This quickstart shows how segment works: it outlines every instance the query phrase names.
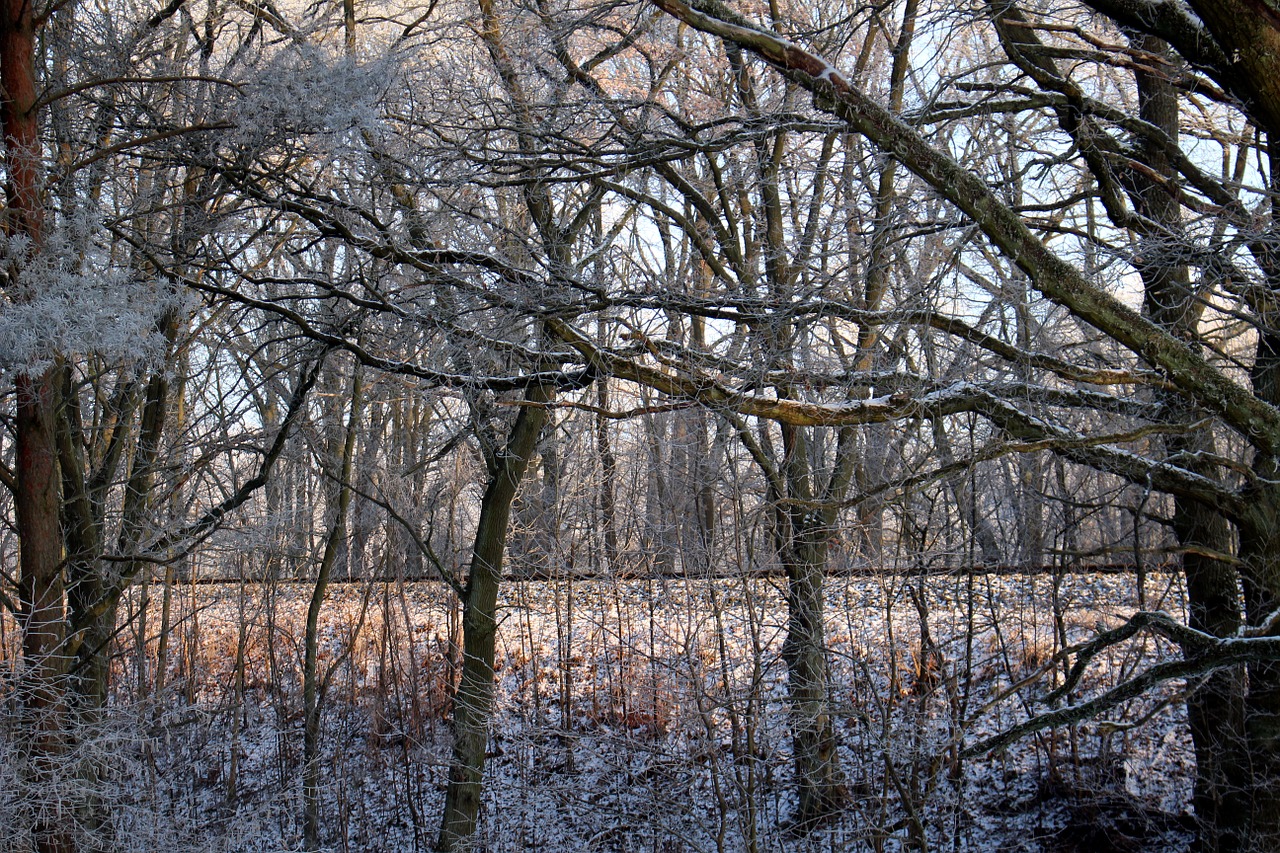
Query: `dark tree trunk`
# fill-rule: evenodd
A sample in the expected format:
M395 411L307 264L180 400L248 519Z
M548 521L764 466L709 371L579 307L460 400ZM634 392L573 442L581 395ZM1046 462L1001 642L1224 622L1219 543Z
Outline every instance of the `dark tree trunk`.
M463 596L463 666L452 710L453 754L442 824L436 847L442 853L467 849L476 831L482 792L482 782L492 709L498 596L512 504L549 413L545 405L555 396L553 387L537 386L528 391L504 449L495 459L482 501L467 584Z
M798 807L791 819L792 829L803 834L835 813L845 801L845 789L836 751L837 744L829 706L829 677L826 653L824 617L824 584L826 552L824 531L807 525L798 529L792 528L791 540L785 547L784 565L787 581L787 631L782 652L788 668L788 691L792 709L792 731Z
M1232 799L1220 817L1231 821L1232 836L1219 850L1260 852L1280 850L1280 662L1251 663L1248 668L1248 688L1244 709L1244 744L1240 754L1241 770L1248 784L1243 795ZM1254 483L1249 490L1250 517L1239 525L1240 550L1246 619L1251 626L1261 626L1280 609L1280 485L1280 457L1258 451L1253 464ZM1254 391L1260 398L1275 405L1280 404L1280 336L1272 319L1268 329L1260 330L1252 376ZM1280 291L1280 257L1267 257L1273 294ZM1280 164L1280 152L1272 150L1273 192L1280 187L1273 169ZM1280 210L1280 202L1273 201L1273 218Z
M1188 720L1198 762L1194 801L1200 828L1201 849L1218 853L1240 849L1248 829L1250 770L1244 728L1245 670L1236 667L1212 673L1187 697ZM1203 309L1186 266L1174 248L1184 240L1181 203L1167 187L1176 185L1177 176L1163 148L1144 138L1138 145L1145 166L1163 180L1156 180L1140 169L1125 174L1136 209L1160 229L1145 236L1138 267L1144 282L1144 314L1173 334L1193 344L1199 340L1198 323ZM1175 494L1172 527L1182 554L1182 567L1186 580L1191 626L1220 637L1235 636L1241 621L1239 579L1231 563L1214 555L1228 555L1232 547L1230 527L1217 509ZM1167 74L1139 68L1136 72L1140 118L1161 129L1172 142L1180 137L1178 95ZM1166 438L1166 451L1200 474L1213 478L1219 473L1207 460L1215 457L1215 440L1208 428ZM1180 395L1161 391L1160 400L1166 421L1177 424L1194 422L1201 414ZM1165 41L1146 35L1135 35L1131 43L1138 50L1174 61Z
M54 788L57 756L68 746L65 637L65 615L62 568L62 541L59 523L59 496L56 457L54 370L39 377L17 376L18 404L16 422L17 443L16 472L19 490L15 500L20 544L20 616L23 635L23 681L19 693L31 774L28 783L34 796ZM55 802L41 804L34 835L40 853L74 850L70 811Z
M1226 831L1219 831L1220 842L1215 851L1248 851L1252 853L1280 850L1280 663L1268 662L1248 666L1248 690L1244 705L1244 743L1233 752L1242 766L1237 770L1247 783L1242 792L1225 800L1216 815ZM1280 607L1280 488L1269 484L1255 491L1253 520L1240 526L1240 557L1242 562L1248 622L1257 626ZM1259 478L1269 477L1272 484L1280 469L1273 456L1255 462L1255 472Z
M328 678L319 672L319 620L332 574L346 535L346 521L352 497L351 483L358 422L361 416L362 390L360 367L355 366L349 398L350 409L337 470L333 472L336 480L331 523L326 539L308 609L304 637L303 693L304 701L303 794L303 822L304 844L307 850L320 850L320 723Z
M841 429L829 481L821 494L814 494L809 459L809 437L803 428L783 426L784 454L782 477L788 498L777 501L775 520L779 551L787 579L787 631L782 652L788 668L788 693L792 708L792 734L799 807L789 821L794 832L805 833L836 813L845 802L847 793L837 754L837 741L830 711L830 689L824 619L825 607L824 585L830 539L839 503L853 478L855 437L853 429ZM823 508L812 510L816 499Z

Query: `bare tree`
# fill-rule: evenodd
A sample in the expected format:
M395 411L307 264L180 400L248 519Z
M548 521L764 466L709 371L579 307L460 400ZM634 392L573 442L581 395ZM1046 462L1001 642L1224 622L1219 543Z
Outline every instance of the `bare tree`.
M1155 265L1139 256L1138 265L1149 278L1150 319L1140 316L1101 289L1039 239L1015 211L976 176L969 173L872 100L820 58L742 20L725 8L704 2L691 6L675 2L658 4L686 22L749 48L816 93L829 109L897 157L967 215L999 249L1013 259L1042 294L1122 344L1165 375L1181 395L1240 434L1254 448L1253 472L1264 477L1272 464L1276 419L1268 383L1270 356L1267 316L1255 299L1243 296L1244 311L1258 311L1258 350L1252 361L1253 389L1244 389L1177 335L1182 327L1170 323L1160 311L1187 316L1186 298L1167 299L1162 281L1177 276L1176 267ZM1248 59L1252 70L1262 72L1267 61L1261 46L1273 35L1268 27L1241 29L1241 11L1230 3L1203 3L1197 7L1204 29L1178 7L1166 8L1171 18L1148 18L1126 9L1123 22L1160 36L1171 36L1229 90L1237 93L1264 128L1273 114L1267 83L1247 83L1218 58L1227 54ZM1274 808L1268 805L1276 776L1263 730L1271 716L1268 681L1275 664L1262 662L1252 665L1245 732L1253 762L1251 778L1227 784L1248 786L1251 814L1241 822L1231 804L1212 812L1228 826L1210 827L1211 844L1262 849L1272 845ZM1266 580L1271 559L1266 487L1249 477L1238 493L1229 483L1213 486L1199 497L1171 484L1166 488L1198 503L1207 502L1230 516L1239 530L1247 619L1258 626L1270 619L1273 594ZM1063 112L1068 131L1088 140L1083 157L1103 159L1113 144L1093 126L1102 107L1078 108L1084 93L1074 87L1064 93ZM1022 70L1044 87L1054 70L1037 50L1028 50L1033 38L1024 28L1005 37L1006 47L1021 54ZM1234 194L1209 181L1184 157L1181 172L1202 191L1236 205ZM1111 171L1104 162L1094 171L1112 215L1131 227L1141 221L1125 217L1119 199L1107 192ZM1268 237L1261 235L1248 239L1261 275L1268 275ZM1151 123L1160 96L1148 82L1141 96L1145 120ZM1139 210L1167 238L1171 226L1169 215ZM1156 139L1163 153L1177 152L1173 142L1163 130ZM1206 535L1189 519L1183 538ZM1144 199L1149 206L1158 203L1147 181ZM997 22L1009 22L1011 13L1006 7L997 11ZM1229 619L1233 604L1224 600L1218 608ZM1178 475L1184 481L1204 476L1201 470ZM1215 575L1199 575L1192 565L1196 585ZM1242 822L1250 827L1244 834L1232 828Z

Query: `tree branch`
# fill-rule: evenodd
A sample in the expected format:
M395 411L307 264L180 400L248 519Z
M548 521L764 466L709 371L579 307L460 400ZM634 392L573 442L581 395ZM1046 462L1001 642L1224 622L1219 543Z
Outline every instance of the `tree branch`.
M698 30L732 41L750 50L814 94L816 106L838 116L896 158L972 219L998 248L1029 276L1035 288L1044 296L1123 345L1165 374L1180 391L1205 409L1216 413L1260 451L1280 456L1280 412L1216 369L1198 352L1100 288L1046 246L1015 211L1003 202L980 178L933 147L917 133L851 83L836 67L777 34L760 29L716 0L651 0L655 5Z

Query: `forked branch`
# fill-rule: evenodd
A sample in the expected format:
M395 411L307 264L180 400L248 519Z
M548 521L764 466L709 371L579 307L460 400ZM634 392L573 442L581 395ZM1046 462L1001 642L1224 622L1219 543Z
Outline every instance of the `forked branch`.
M1077 687L1092 660L1100 653L1145 631L1173 642L1180 648L1183 658L1157 664L1092 699L1037 715L999 734L966 747L962 752L962 757L972 757L999 750L1024 737L1048 728L1085 722L1122 703L1146 693L1161 683L1176 679L1192 679L1223 668L1249 663L1280 661L1280 637L1246 635L1222 638L1194 629L1161 612L1139 611L1124 623L1085 642L1063 649L1054 659L1060 661L1075 658L1063 683L1042 699L1044 704L1054 705Z

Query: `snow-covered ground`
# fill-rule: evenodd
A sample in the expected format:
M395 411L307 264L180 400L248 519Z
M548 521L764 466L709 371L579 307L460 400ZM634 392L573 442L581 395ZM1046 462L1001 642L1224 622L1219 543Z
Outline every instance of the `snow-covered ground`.
M1039 732L992 756L961 759L960 750L1047 709L1041 700L1062 670L1052 662L1056 650L1119 623L1138 607L1133 578L1116 575L1033 577L835 578L828 585L828 630L835 719L849 802L841 817L800 840L785 829L793 806L783 641L786 614L776 581L639 581L508 584L499 636L497 709L486 776L481 849L570 851L1101 850L1179 850L1188 847L1192 757L1176 683L1095 723ZM291 850L300 848L302 626L309 586L182 587L176 599L163 694L137 703L137 656L126 634L118 664L117 705L96 751L111 758L101 786L115 813L113 849ZM439 819L450 751L446 717L457 618L445 586L334 586L324 610L320 667L330 678L324 717L323 822L327 850L429 851ZM1173 652L1147 638L1120 646L1097 659L1076 695L1090 697ZM1143 590L1146 607L1181 614L1182 595L1173 576L1150 575ZM16 794L0 794L0 811L23 808ZM150 638L148 683L154 687L155 637Z

